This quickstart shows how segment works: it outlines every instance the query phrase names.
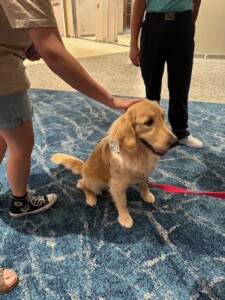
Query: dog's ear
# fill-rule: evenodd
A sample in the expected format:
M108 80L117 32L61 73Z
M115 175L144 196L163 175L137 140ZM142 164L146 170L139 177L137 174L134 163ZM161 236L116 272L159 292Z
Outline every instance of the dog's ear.
M131 151L136 145L136 135L134 127L133 117L132 113L131 113L127 111L116 120L112 125L109 130L109 134L111 138L115 140L117 142L121 143L126 150Z

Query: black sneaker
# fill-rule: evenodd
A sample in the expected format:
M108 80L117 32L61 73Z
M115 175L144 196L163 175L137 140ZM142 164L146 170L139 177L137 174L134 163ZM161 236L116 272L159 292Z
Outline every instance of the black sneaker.
M12 200L10 210L9 212L12 217L21 217L29 214L33 214L41 212L46 210L53 206L54 204L57 200L57 195L55 194L50 194L42 196L37 195L33 195L29 193L23 198L14 198L12 195Z

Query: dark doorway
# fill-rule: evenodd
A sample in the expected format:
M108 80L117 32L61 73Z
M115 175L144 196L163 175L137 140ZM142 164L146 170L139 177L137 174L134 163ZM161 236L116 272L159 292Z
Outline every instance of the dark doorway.
M123 25L124 29L124 33L129 32L130 32L130 27L131 11L131 4L132 6L131 0L124 0L124 18L123 22L124 26Z

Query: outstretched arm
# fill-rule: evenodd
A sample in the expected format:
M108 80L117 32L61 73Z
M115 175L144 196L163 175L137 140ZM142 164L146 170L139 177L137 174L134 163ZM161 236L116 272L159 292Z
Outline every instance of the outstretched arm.
M27 29L31 39L35 45L38 52L50 69L72 87L82 93L89 97L94 99L106 105L111 108L118 109L127 109L131 105L141 100L139 99L132 99L114 97L110 94L93 79L85 70L75 57L74 57L68 52L63 43L61 37L57 28L50 27L40 28L35 27Z

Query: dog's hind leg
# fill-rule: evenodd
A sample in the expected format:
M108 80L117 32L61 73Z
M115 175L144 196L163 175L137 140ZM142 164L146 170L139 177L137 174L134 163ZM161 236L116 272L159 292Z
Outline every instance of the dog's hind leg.
M153 194L149 191L147 182L145 181L139 184L140 192L142 198L145 202L149 203L153 203L155 202L155 198Z
M91 190L86 187L83 179L80 179L77 184L77 186L78 188L83 190L85 194L86 198L86 203L90 206L95 206L97 203L97 198L96 194L94 194Z
M123 186L125 185L123 184L120 185L118 181L116 182L111 182L110 185L110 192L114 201L116 207L118 212L118 221L123 227L130 228L133 226L133 221L130 215L129 211L127 207L127 200L126 193L127 187Z

